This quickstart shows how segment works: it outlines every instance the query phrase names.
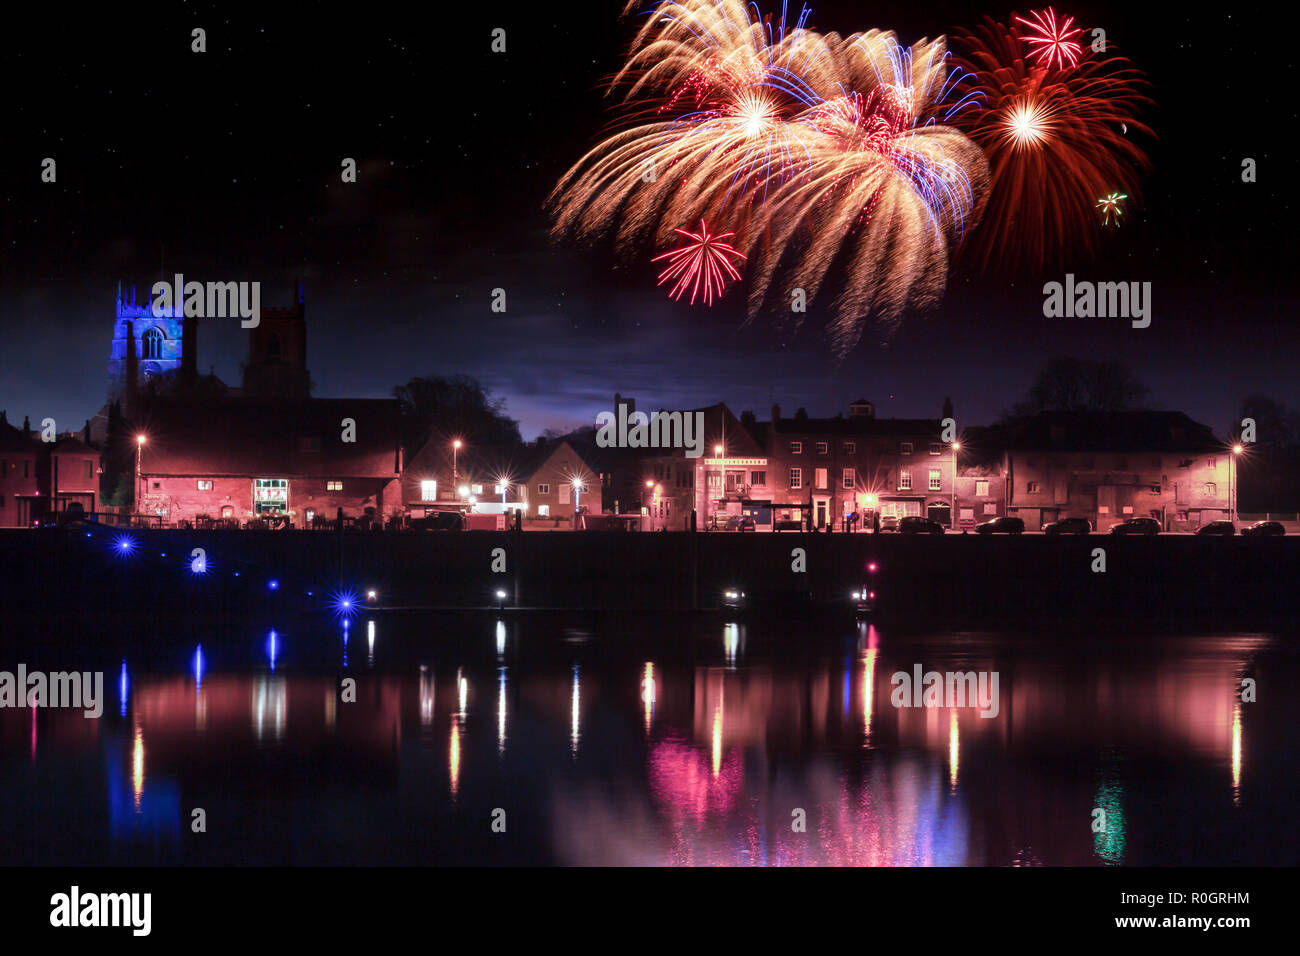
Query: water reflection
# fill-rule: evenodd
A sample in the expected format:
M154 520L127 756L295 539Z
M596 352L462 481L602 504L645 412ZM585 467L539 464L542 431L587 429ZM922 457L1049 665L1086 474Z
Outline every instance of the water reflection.
M1300 675L1267 635L1099 642L1085 652L1057 641L987 633L894 635L854 622L792 640L792 628L733 622L703 624L685 645L612 627L575 647L545 625L518 625L509 644L501 619L469 625L462 640L444 624L430 643L427 622L386 623L383 665L358 676L356 702L341 703L337 631L296 626L287 645L273 629L247 635L247 659L208 637L171 656L173 672L149 671L137 650L108 639L105 654L118 671L119 710L92 721L66 711L0 708L0 760L49 762L39 775L0 774L0 795L14 813L59 812L52 786L75 794L86 781L67 767L93 767L111 794L108 826L69 812L63 860L109 846L129 861L185 862L179 808L209 803L234 790L267 810L267 819L314 819L311 842L297 831L230 832L204 843L220 862L272 862L474 862L484 851L463 821L496 807L528 806L544 815L535 844L520 849L516 862L585 864L906 865L1134 865L1264 859L1294 863L1292 844L1275 829L1295 809L1296 782L1268 772L1291 747L1296 702L1242 703L1239 677L1267 663L1279 685ZM890 676L918 664L940 671L997 671L1002 705L990 719L973 707L894 707ZM1252 735L1249 755L1242 743L1248 708ZM365 625L371 652L377 626Z

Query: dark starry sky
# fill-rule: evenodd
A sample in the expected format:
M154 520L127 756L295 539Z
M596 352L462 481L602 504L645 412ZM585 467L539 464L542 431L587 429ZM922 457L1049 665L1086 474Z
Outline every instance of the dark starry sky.
M4 210L0 247L0 404L11 418L55 416L60 428L77 427L103 403L116 283L136 284L142 294L159 275L262 282L264 305L288 304L296 277L307 284L309 365L320 396L376 397L418 374L471 374L503 396L526 432L590 422L618 390L648 405L693 406L723 399L736 409L798 408L829 415L861 395L875 401L881 414L934 415L949 394L963 423L986 421L1021 395L1044 360L1055 355L1122 359L1149 385L1155 405L1183 409L1222 432L1245 394L1260 391L1299 406L1294 231L1294 26L1244 4L1217 9L1086 3L1061 7L1086 26L1100 25L1152 79L1157 106L1145 117L1158 133L1143 202L1097 258L1073 266L1079 278L1153 281L1154 320L1146 331L1113 319L1044 320L1041 285L1065 271L989 277L958 261L941 308L910 320L887 342L872 336L841 364L831 361L815 307L802 334L786 341L765 324L743 326L737 290L710 310L668 302L647 259L616 271L602 252L550 244L542 201L559 175L596 139L611 117L600 90L632 32L617 3L432 5L409 9L172 3L86 16L45 6L12 13L3 60L7 145L0 160ZM1007 20L1010 6L838 2L813 5L812 27L849 33L875 26L895 29L905 43L975 23L984 12ZM236 384L247 342L235 319L202 323L198 363ZM358 160L359 183L340 183L342 157ZM208 53L189 52L194 26L207 29ZM45 155L58 160L58 183L38 179ZM1240 181L1244 157L1258 160L1258 183ZM490 52L492 28L507 30L507 53ZM490 312L491 291L507 291L508 312Z

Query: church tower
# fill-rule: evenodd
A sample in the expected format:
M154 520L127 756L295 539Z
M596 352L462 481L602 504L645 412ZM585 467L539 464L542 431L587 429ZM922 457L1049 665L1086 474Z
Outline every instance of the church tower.
M193 360L196 355L196 321L179 318L172 308L165 309L160 317L153 315L152 301L137 302L135 288L125 295L119 284L116 302L115 328L108 368L108 402L121 401L128 411L135 403L137 390L147 388L150 381L160 375L179 372L193 374Z
M259 325L249 330L249 356L243 372L243 394L249 397L302 400L310 397L310 378L306 363L306 335L303 288L299 282L295 303L289 308L262 308Z

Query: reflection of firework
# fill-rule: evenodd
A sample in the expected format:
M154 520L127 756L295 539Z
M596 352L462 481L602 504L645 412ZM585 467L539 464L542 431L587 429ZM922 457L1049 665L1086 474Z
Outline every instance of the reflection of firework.
M957 37L968 52L962 64L975 74L978 91L984 98L984 111L963 114L954 120L986 151L990 167L989 197L983 221L991 227L970 234L972 251L984 267L996 261L1010 267L1022 264L1032 267L1063 261L1077 248L1092 250L1099 235L1095 198L1117 187L1127 196L1136 196L1139 172L1149 164L1142 149L1129 138L1129 133L1152 134L1135 116L1145 102L1146 80L1120 56L1097 59L1090 51L1077 57L1077 65L1052 68L1027 62L1026 47L1034 38L988 19L971 34Z
M740 274L727 257L735 256L744 261L745 257L723 239L732 237L733 233L710 234L706 223L701 220L699 233L693 233L680 229L674 231L691 242L657 257L653 261L669 260L670 264L660 275L659 285L672 280L677 281L669 294L671 298L680 299L689 286L691 294L690 304L694 304L698 294L707 305L711 305L715 297L721 296L727 281L740 278Z
M895 320L905 308L933 304L946 283L948 243L980 214L986 169L983 157L970 139L946 124L978 104L958 94L943 39L902 47L891 34L874 31L845 38L805 29L806 9L795 22L759 20L745 0L662 0L637 34L628 62L615 80L640 107L629 128L599 143L562 178L548 201L555 213L554 235L589 239L611 234L624 254L645 243L667 244L677 223L708 219L741 235L752 272L748 314L753 318L777 288L813 299L833 269L844 280L835 304L834 343L842 354L856 343L870 314Z
M1097 201L1097 206L1102 215L1103 226L1108 226L1113 223L1118 225L1123 211L1123 203L1128 197L1124 194L1113 192Z
M1062 23L1058 23L1055 11L1049 7L1046 11L1031 13L1032 21L1016 16L1015 21L1028 29L1023 41L1031 47L1030 55L1038 63L1048 68L1064 68L1067 63L1072 67L1076 65L1082 52L1080 45L1073 40L1083 32L1079 27L1072 27L1073 18L1069 17Z

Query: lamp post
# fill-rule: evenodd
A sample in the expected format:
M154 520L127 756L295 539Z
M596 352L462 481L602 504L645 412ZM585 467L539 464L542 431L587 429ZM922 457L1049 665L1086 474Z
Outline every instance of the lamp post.
M452 442L453 452L453 481L452 486L459 491L458 474L458 452L462 445L461 439L457 439Z
M952 486L952 507L950 513L950 528L956 530L958 520L957 511L957 497L956 493L957 489L957 453L961 446L959 441L955 441L951 443L952 453L952 463L953 467Z
M572 486L574 493L574 500L575 516L578 512L580 503L580 495L582 488L582 483L580 479L576 478L572 480Z
M136 500L135 502L137 513L141 513L143 492L141 485L142 480L141 469L141 461L142 449L147 440L146 434L140 433L136 437L136 451L135 472Z
M1235 529L1237 517L1236 465L1237 457L1242 454L1244 447L1241 443L1235 443L1231 449L1230 466L1230 485L1229 489L1230 499L1230 512L1231 520Z

